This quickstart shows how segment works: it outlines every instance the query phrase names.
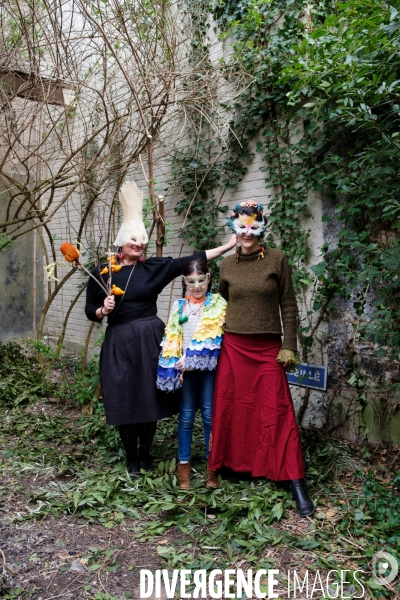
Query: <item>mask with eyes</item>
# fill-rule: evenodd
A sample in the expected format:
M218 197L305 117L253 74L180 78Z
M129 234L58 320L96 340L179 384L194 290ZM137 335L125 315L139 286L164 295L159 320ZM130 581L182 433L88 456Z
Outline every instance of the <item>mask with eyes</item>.
M210 274L208 273L204 274L195 276L183 276L183 279L186 286L190 289L198 289L203 288L207 286L210 280Z
M266 227L266 223L263 214L264 208L262 204L257 204L254 200L250 200L244 201L234 207L231 217L228 219L228 223L233 232L239 236L244 234L253 235L257 237L263 237ZM261 215L261 220L256 220L260 218Z
M260 221L256 220L257 215L255 214L248 215L244 214L237 214L234 219L233 215L229 221L230 228L238 235L249 234L259 237L263 235L265 231L265 225L264 220Z

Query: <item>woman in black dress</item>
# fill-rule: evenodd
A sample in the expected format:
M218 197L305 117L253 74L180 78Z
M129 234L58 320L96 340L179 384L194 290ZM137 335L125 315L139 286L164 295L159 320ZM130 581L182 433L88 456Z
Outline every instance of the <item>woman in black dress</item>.
M100 381L107 423L118 427L127 457L128 471L133 474L139 472L141 468L148 470L151 466L150 451L158 420L172 415L178 410L172 401L156 388L156 375L161 342L165 326L162 320L157 317L157 296L175 278L179 276L187 263L194 260L213 260L235 246L235 235L226 244L215 249L198 252L190 256L176 259L165 257L140 260L144 251L147 234L138 234L122 245L119 260L120 270L112 274L112 284L124 291L121 295L107 295L91 277L88 282L85 313L91 321L100 322L107 315L108 325L100 355ZM92 273L98 279L107 284L109 274L101 275L97 267Z

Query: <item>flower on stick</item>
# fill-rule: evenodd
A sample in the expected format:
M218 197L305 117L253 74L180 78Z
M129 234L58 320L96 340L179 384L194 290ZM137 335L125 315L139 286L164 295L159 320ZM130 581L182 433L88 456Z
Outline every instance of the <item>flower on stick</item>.
M80 266L101 288L105 292L107 296L110 295L109 290L106 285L102 283L95 277L90 272L79 260L80 255L80 251L74 246L68 242L64 242L60 247L60 251L61 251L66 261L70 263L74 263L76 266Z
M67 263L73 263L83 269L101 288L105 292L107 296L112 295L122 295L126 292L120 288L112 284L112 273L117 272L123 267L116 264L115 252L107 251L108 265L99 271L100 276L110 273L106 284L101 277L99 281L80 261L80 251L72 244L68 242L64 242L60 247L60 250L66 261L66 263L59 262L57 261L46 266L45 268L45 272L48 279L57 282L57 278L53 274L57 265L62 266L67 266Z
M64 242L60 247L60 251L61 251L66 261L70 263L75 262L76 265L82 266L80 262L79 263L80 252L77 248L70 243L68 242Z
M108 264L100 271L100 276L107 274L109 274L109 279L108 277L107 283L108 295L112 294L116 295L120 295L124 293L124 291L112 284L112 274L122 269L122 265L118 265L116 262L116 254L109 250L107 253ZM117 292L112 291L113 287L114 288L120 291Z

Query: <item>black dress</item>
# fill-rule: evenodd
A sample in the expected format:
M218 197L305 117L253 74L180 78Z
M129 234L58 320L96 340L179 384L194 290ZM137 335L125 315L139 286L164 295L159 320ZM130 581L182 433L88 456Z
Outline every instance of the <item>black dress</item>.
M115 308L108 316L108 324L100 356L100 382L106 415L107 423L116 426L128 424L153 422L172 415L178 410L177 404L167 395L156 388L156 375L161 341L163 336L165 325L157 316L157 299L160 291L181 273L187 262L198 259L207 260L203 251L187 257L176 259L169 257L147 259L143 262L137 262L135 266L126 266L112 275L112 283L126 292L123 296L115 296L116 304ZM96 310L103 305L106 293L89 277L85 309L86 315L91 321L102 322L96 315ZM99 279L99 269L94 269L93 274ZM108 274L101 278L107 283Z

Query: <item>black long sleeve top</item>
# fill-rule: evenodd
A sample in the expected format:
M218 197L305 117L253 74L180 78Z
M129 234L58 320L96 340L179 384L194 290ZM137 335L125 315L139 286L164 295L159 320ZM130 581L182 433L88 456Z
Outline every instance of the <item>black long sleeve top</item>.
M207 261L205 252L201 251L192 255L176 259L169 257L158 257L150 258L142 262L138 261L134 266L123 266L121 270L112 274L112 283L125 291L123 295L115 296L115 308L108 316L109 325L119 324L137 319L157 315L157 299L160 292L174 279L181 274L183 269L190 261L198 259ZM103 321L96 316L96 310L103 305L106 294L90 276L87 287L85 313L89 320L97 322ZM91 272L98 280L107 283L109 275L100 276L98 267ZM127 289L128 279L129 284Z

